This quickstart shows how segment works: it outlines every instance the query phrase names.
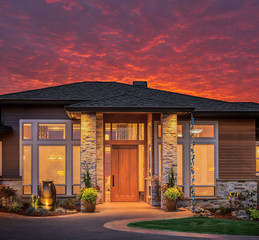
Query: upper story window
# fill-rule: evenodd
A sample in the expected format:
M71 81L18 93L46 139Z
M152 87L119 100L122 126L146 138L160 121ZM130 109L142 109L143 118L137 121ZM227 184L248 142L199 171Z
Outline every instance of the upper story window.
M38 136L39 140L62 140L66 139L66 124L50 124L40 123L38 126Z
M177 137L181 138L182 136L183 138L183 125L177 125Z

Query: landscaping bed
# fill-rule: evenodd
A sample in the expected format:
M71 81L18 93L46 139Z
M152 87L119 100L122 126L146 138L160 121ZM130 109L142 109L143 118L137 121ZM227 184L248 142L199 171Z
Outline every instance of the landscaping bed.
M211 234L241 235L246 235L259 236L259 221L240 221L223 219L208 217L200 217L194 216L192 217L179 219L159 220L136 222L128 224L129 227L157 230L163 230L181 232L206 233Z

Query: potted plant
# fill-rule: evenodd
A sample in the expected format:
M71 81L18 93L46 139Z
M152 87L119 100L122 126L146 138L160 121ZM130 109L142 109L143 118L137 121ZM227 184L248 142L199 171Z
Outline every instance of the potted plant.
M77 198L83 201L84 206L86 211L89 212L94 212L96 208L96 201L98 197L98 191L94 188L90 187L90 188L81 189L79 193L78 194Z
M183 194L179 187L178 186L174 186L167 189L164 194L165 196L165 200L166 210L169 211L175 211L177 208L177 203L178 199L182 199L183 195Z

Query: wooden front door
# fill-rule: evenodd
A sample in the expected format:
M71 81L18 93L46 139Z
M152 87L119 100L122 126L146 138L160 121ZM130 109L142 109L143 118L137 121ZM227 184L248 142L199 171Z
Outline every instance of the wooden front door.
M111 174L111 201L139 201L138 190L138 169L137 146L112 146L112 151Z

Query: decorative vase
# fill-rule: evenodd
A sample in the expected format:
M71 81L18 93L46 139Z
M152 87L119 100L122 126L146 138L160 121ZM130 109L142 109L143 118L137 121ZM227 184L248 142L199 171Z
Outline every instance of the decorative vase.
M56 189L54 184L53 181L42 181L42 183L39 188L39 192L40 200L41 204L47 208L51 208L53 206L56 199Z
M177 200L171 200L166 197L165 196L165 200L166 210L169 211L176 211L177 209Z
M93 204L92 202L85 200L83 202L85 209L86 212L94 212L96 208L96 204Z

